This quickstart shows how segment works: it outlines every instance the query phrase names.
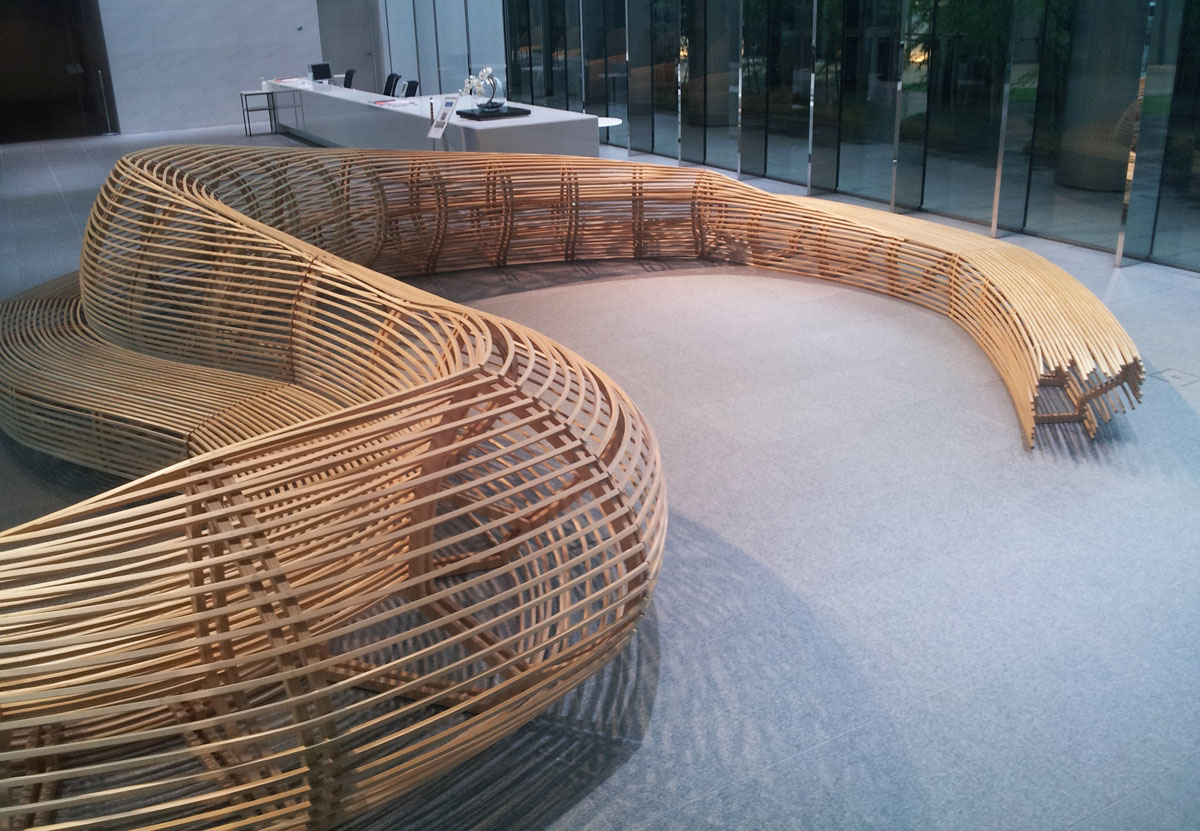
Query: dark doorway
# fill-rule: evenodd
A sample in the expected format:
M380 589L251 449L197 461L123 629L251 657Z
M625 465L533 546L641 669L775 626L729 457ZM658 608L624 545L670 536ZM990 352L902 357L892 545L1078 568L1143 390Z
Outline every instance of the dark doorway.
M6 0L0 3L0 143L101 134L117 130L114 111L106 115L105 102L113 100L97 0Z

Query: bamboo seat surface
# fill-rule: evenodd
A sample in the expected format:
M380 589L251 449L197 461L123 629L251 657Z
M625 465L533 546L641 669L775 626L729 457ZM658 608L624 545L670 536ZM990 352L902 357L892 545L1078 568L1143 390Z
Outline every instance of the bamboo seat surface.
M541 156L187 146L145 150L120 159L96 200L85 235L77 291L67 277L0 310L0 421L17 438L54 454L142 478L0 534L0 807L0 828L327 829L439 775L521 726L617 654L651 599L665 541L666 503L657 443L641 412L601 370L535 331L447 301L395 279L469 268L603 258L697 257L829 279L889 294L943 313L970 332L1006 382L1027 445L1041 422L1076 422L1088 431L1138 396L1143 372L1134 346L1102 304L1066 273L1014 246L900 217L814 200L777 197L703 170Z
M12 302L0 306L0 387L12 410L54 412L54 420L16 417L4 424L28 445L73 460L86 459L95 467L118 475L135 476L263 432L264 425L287 426L336 409L334 403L296 385L217 368L189 365L141 354L100 340L84 325L78 300L47 299Z

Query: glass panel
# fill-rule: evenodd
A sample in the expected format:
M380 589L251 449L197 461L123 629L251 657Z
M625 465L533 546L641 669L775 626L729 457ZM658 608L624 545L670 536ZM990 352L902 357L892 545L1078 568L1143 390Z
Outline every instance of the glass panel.
M413 5L416 35L418 47L417 52L419 68L419 89L426 94L437 94L440 81L438 69L437 40L437 22L433 0L415 0Z
M681 158L688 161L704 163L705 137L706 51L706 14L707 0L680 0L681 16L681 27L685 35L681 46L681 97L680 148Z
M998 145L1011 26L1013 0L944 0L935 10L933 35L914 47L929 53L928 114L924 206L928 209L991 223ZM905 89L910 86L906 72Z
M740 65L740 0L707 0L706 62L705 163L712 166L733 170L738 167L738 89Z
M1004 155L998 211L998 226L1012 230L1020 230L1024 225L1028 188L1031 176L1032 154L1036 108L1039 93L1040 69L1044 25L1051 10L1046 7L1045 0L1013 0L1017 12L1015 29L1007 117L1004 136Z
M1181 0L1159 0L1154 14L1148 19L1149 37L1146 59L1144 96L1136 144L1136 158L1126 222L1123 256L1145 259L1150 256L1167 138L1168 118L1170 114L1185 3Z
M583 111L582 85L583 79L581 35L581 12L579 0L564 0L565 37L564 48L567 98L570 110Z
M929 68L935 6L931 0L902 0L904 30L902 39L903 51L899 56L902 67L902 79L899 112L895 115L899 120L895 201L896 205L914 209L921 207L924 182L929 89ZM981 5L996 0L977 0Z
M743 0L743 19L741 75L741 130L740 137L741 159L740 172L749 175L766 175L766 144L769 60L769 34L775 24L773 14L776 0Z
M627 13L629 17L628 45L629 59L629 75L628 96L630 149L645 152L653 152L653 73L651 47L652 43L651 20L651 3L634 2L627 5Z
M841 76L840 154L838 186L841 191L886 201L890 200L896 114L896 84L898 68L899 0L844 0Z
M549 59L544 52L545 37L544 24L544 0L528 0L529 56L531 70L530 93L530 102L539 105L545 105L547 76L547 63Z
M605 26L604 7L602 0L582 0L581 9L582 44L583 54L583 72L585 111L600 116L607 116L607 54L605 42L607 30Z
M1200 268L1200 182L1200 0L1189 0L1181 26L1182 30L1167 130L1156 227L1152 251L1153 259L1190 268ZM1148 76L1146 110L1149 116L1156 108L1151 94L1158 95L1157 85L1152 87Z
M1107 249L1114 249L1119 229L1132 126L1137 114L1137 98L1146 25L1145 0L1091 0L1075 3L1070 0L1047 0L1046 30L1042 55L1026 227L1033 232Z
M543 21L543 56L546 61L545 74L546 81L544 106L562 109L569 109L568 86L566 79L566 53L567 41L565 7L565 0L544 0Z
M580 10L583 41L582 46L582 98L587 112L600 116L613 116L624 119L618 127L600 131L600 141L625 146L628 140L624 92L626 88L625 59L624 2L615 0L582 0Z
M504 84L505 90L510 89L506 74L504 48L504 22L501 5L489 0L467 0L468 14L468 33L472 74L485 67L491 67Z
M419 78L419 72L412 0L387 0L386 9L386 17L388 29L387 40L389 45L391 71L397 73L406 78ZM381 91L385 79L380 78L379 88Z
M608 130L608 142L625 147L629 139L628 126L628 75L626 57L626 37L625 0L605 0L605 22L607 58L607 86L608 116L622 119L621 125Z
M652 25L653 39L651 55L653 70L653 101L654 119L653 152L676 159L679 151L679 94L677 84L677 65L680 47L679 32L680 9L678 0L653 0L653 16Z
M530 48L529 0L509 0L504 4L505 12L507 61L507 95L511 100L532 103L532 70Z
M793 182L806 182L807 170L810 87L812 67L812 23L811 2L793 2L789 0L771 0L766 18L767 63L766 82L767 108L767 131L766 176ZM743 115L744 121L750 108L744 103ZM831 89L823 88L820 93L828 96ZM752 19L748 11L747 24Z
M815 95L812 152L812 187L831 191L837 188L841 144L840 137L840 121L843 75L842 49L845 12L844 3L859 0L817 0L817 52L815 58Z
M470 72L467 51L466 10L462 2L439 3L436 11L438 74L440 85L438 92L445 93L457 92L462 89L464 80ZM432 94L435 90L429 88L422 82L421 91L426 94Z

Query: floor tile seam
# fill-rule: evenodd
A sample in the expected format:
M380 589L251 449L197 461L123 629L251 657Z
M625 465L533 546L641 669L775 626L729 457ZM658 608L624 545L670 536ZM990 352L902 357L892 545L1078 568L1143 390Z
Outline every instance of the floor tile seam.
M1104 540L1092 535L1099 533L1101 529L1111 527L1109 524L1103 524L1095 531L1091 530L1094 526L1073 529L1072 532L1081 548L1087 546L1093 550L1106 551L1106 544ZM1041 518L1054 521L1061 519L1049 507L1043 506L1034 500L1028 500L1018 493L1012 497L1028 507L1033 509ZM1120 521L1120 517L1113 517L1109 522L1116 525Z
M870 585L887 580L912 569L927 566L941 560L949 564L960 564L955 559L945 554L923 552L916 555L915 559L907 560L883 571L874 573L868 578L830 593L804 593L804 598L820 604L836 614L837 610L832 604L839 598L849 598L866 593ZM837 529L854 530L855 526L842 517L828 517L823 520L827 527L832 526Z
M1030 664L1026 655L1019 657L1001 657L994 666L977 668L968 672L968 680L964 683L951 686L957 695L977 689L992 683L997 679L1008 675L1015 664ZM1071 637L1094 632L1097 621L1081 621L1052 632L1051 636L1040 644L1043 648L1048 649L1065 641ZM1108 620L1117 613L1115 609L1111 614L1106 614L1099 620ZM1121 610L1133 604L1135 600L1121 606ZM1171 760L1163 759L1166 764ZM1199 752L1192 757L1200 756Z
M970 689L985 682L980 679L987 674L998 671L1002 665L1009 663L1013 659L1005 659L1001 653L987 659L987 666L978 666L960 671L952 680L942 681L931 695L961 688ZM895 640L881 631L853 639L868 654L896 654L889 649ZM906 668L919 670L922 675L929 680L944 675L936 670L936 665L925 658L905 661ZM972 649L970 654L978 656L982 655L984 650Z
M968 669L958 678L950 682L941 690L968 689L983 685L1019 659L1006 656L1002 649L987 664ZM1027 646L1046 648L1064 639L1070 634L1091 628L1089 621L1079 621L1059 629L1048 628L1043 630L1050 635ZM865 595L868 583L849 587L845 591L829 596L808 595L809 602L823 607L835 615L843 614L830 602L836 598L854 594ZM886 649L891 641L885 633L867 635L863 638L857 639L863 646ZM934 555L912 565L931 562L940 558L964 567L969 570L969 566L946 555ZM978 578L983 580L997 592L1002 591L1002 584L981 573L972 571ZM913 566L904 566L888 574L872 578L872 583L900 573ZM963 612L945 620L948 625L953 621L968 621Z
M1068 821L1065 825L1061 826L1062 831L1072 831L1081 827L1090 820L1107 810L1149 787L1180 769L1200 759L1200 753L1192 755L1123 794L1113 799L1095 811Z
M676 813L686 806L699 802L732 786L751 781L755 778L756 773L746 773L729 779L723 784L707 788L703 791L679 802L673 801L654 812L644 816L631 828L642 829L651 829L659 827L655 823L664 819L667 815Z
M647 817L638 827L645 828L651 827L648 823L668 813L673 813L690 804L700 801L718 793L760 778L767 772L787 764L796 762L803 763L807 757L813 757L824 748L854 733L867 731L877 724L896 717L900 712L874 716L853 724L840 732L828 736L794 753L786 754L772 762L759 766L744 774L733 778L724 784L708 789L681 802L672 805ZM909 707L919 706L944 693L952 688L947 686L908 702Z

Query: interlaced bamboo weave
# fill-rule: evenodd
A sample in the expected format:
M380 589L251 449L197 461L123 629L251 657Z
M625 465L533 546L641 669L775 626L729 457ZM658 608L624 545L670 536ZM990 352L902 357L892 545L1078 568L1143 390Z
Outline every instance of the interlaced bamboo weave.
M772 196L709 172L576 158L264 148L166 147L122 158L98 197L86 231L77 291L60 282L0 308L0 423L23 442L56 455L140 479L0 536L0 827L205 829L326 828L428 780L511 732L591 674L619 650L651 598L665 536L666 508L656 442L640 413L606 376L572 353L525 327L456 305L391 279L443 270L615 257L701 257L832 279L901 297L951 316L980 342L1009 387L1027 443L1039 421L1079 421L1090 432L1121 405L1119 386L1136 399L1143 371L1134 346L1099 301L1065 273L1024 250L962 232L842 205ZM1038 394L1049 385L1064 408L1048 412Z

